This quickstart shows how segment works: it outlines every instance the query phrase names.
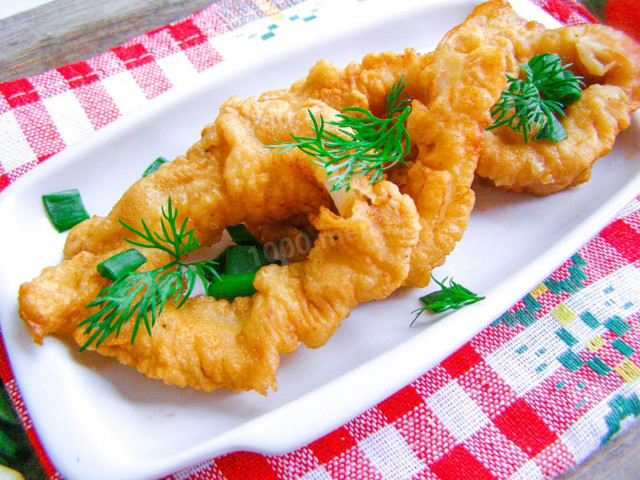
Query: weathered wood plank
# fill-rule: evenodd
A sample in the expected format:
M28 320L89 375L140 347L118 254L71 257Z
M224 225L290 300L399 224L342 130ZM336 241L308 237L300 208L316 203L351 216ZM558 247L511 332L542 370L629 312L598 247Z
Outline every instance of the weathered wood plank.
M0 82L33 75L72 62L83 60L116 46L133 37L187 16L219 0L159 0L155 1L127 0L58 0L0 21Z

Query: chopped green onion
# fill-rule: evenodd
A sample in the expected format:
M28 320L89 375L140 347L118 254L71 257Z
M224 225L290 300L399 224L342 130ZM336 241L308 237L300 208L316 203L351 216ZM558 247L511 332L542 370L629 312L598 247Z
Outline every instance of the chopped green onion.
M43 195L42 199L45 209L50 220L58 232L66 231L89 217L83 204L79 191L76 189L71 189L54 193Z
M238 245L244 245L253 246L257 247L262 248L261 243L252 235L244 224L240 224L233 226L227 227L227 231L231 237L234 242Z
M212 281L209 285L207 291L207 295L215 297L217 299L224 299L231 300L237 297L250 296L257 292L253 284L257 271L253 272L221 275L219 279Z
M228 245L214 260L215 264L214 269L218 274L235 274L240 273L255 272L263 266L268 264L278 262L270 262L266 257L261 245L258 242L258 246L242 245ZM206 273L207 280L211 281L214 280L213 272ZM237 240L244 241L244 240L236 236ZM249 238L245 241L252 241Z
M226 260L228 252L228 246L216 257L214 258L212 267L212 271L205 271L204 274L205 278L209 281L211 281L219 275L223 273L226 264Z
M224 274L235 274L253 272L268 264L266 257L263 251L254 246L242 245L232 245L226 248L226 252L227 252L225 261Z
M474 293L451 279L446 278L441 282L434 280L441 288L441 290L433 292L422 297L420 297L420 301L430 310L437 313L452 309L458 309L466 305L478 302L485 299L485 297L479 297ZM444 285L449 279L449 285Z
M258 269L270 263L264 253L261 243L252 235L244 224L234 225L226 228L231 238L237 244L229 246L214 259L218 264L215 269L220 274L220 278L209 278L210 283L207 289L207 295L220 299L232 300L237 297L253 295L256 291L252 284Z
M97 265L97 270L100 275L114 282L120 278L134 271L147 261L146 257L137 250L132 248L115 255L109 258Z
M144 172L142 176L143 178L156 171L165 163L169 161L165 158L160 156L150 164Z

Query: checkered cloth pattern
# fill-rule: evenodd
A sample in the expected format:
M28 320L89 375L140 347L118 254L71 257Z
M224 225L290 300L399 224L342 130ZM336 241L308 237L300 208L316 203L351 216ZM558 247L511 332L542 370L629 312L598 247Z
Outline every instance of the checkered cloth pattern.
M165 479L288 480L372 479L387 480L534 480L555 477L584 459L640 415L640 196L626 206L610 224L511 309L444 361L387 399L322 438L286 455L269 456L245 452L232 453L172 474ZM273 24L286 29L290 23L312 21L322 0L225 0L187 18L148 33L86 61L62 66L34 77L0 83L0 191L57 152L218 63L274 35ZM3 347L0 362L0 373L47 474L52 478L61 478L42 447L23 403ZM565 24L592 22L594 18L574 0L533 0Z

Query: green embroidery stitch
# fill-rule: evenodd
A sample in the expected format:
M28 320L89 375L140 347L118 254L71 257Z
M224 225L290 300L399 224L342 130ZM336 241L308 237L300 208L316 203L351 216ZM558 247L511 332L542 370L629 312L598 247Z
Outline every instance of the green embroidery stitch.
M585 281L588 277L584 272L587 262L577 253L571 257L572 264L567 267L568 274L567 278L561 280L557 280L550 278L541 283L555 295L566 293L574 294L585 287ZM505 313L495 321L491 325L496 326L503 323L512 329L520 325L527 327L536 322L538 318L535 314L543 309L543 305L530 294L521 299L525 307L514 311ZM534 294L540 292L540 286L534 290ZM600 324L594 319L598 325Z
M558 361L566 367L569 371L575 372L581 368L584 363L580 357L577 354L570 350L567 350L561 354L557 357Z
M555 386L555 388L558 390L560 390L565 387L567 383L563 380L564 381L558 382Z
M594 371L602 376L606 376L611 370L611 369L603 360L596 356L595 356L590 359L585 363Z
M538 319L534 313L542 309L542 305L534 298L530 295L528 295L521 300L525 303L525 308L511 312L507 312L497 319L493 324L494 326L504 322L508 327L513 328L519 324L526 327L532 325Z
M547 363L543 363L538 366L537 366L535 370L537 373L541 373L543 371L548 367Z
M527 345L523 345L516 350L516 351L518 354L522 354L528 350L528 346Z
M567 330L563 327L556 331L556 335L562 340L570 347L571 347L577 344L578 340Z
M620 337L630 330L631 326L622 318L616 315L612 317L604 323L605 327L606 327L614 333Z
M631 347L628 343L621 339L615 339L609 344L614 348L627 357L631 357L635 353L635 349Z
M588 326L593 329L595 329L600 326L600 323L595 316L591 313L587 311L588 312L584 312L579 315L580 319Z
M587 263L579 254L575 254L570 258L574 263L567 268L569 274L567 278L560 280L556 280L552 278L548 278L543 282L545 286L555 294L568 293L573 294L585 287L583 283L588 278L583 270Z
M602 444L604 444L611 440L614 435L620 431L622 421L626 418L632 415L636 417L640 414L640 400L636 394L632 393L629 397L625 398L623 395L618 395L609 402L612 411L604 417L608 428L608 432L602 439Z

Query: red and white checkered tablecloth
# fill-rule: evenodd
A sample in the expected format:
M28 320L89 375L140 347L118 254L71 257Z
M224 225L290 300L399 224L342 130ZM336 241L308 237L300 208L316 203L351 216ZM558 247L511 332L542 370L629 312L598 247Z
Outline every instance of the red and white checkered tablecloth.
M447 359L387 399L322 438L286 455L270 456L244 452L232 453L170 475L170 479L283 480L377 479L382 480L528 480L552 478L577 464L605 443L640 413L640 196L625 207L612 222L521 301ZM270 18L285 29L287 23L314 21L320 0L224 0L189 17L135 38L89 60L63 66L36 76L0 84L0 191L57 152L216 64L275 34L256 20ZM61 479L41 445L23 403L6 355L2 349L0 373L48 476ZM533 0L564 23L573 24L596 20L574 0ZM214 40L222 34L256 25L252 34L238 35L218 49Z

